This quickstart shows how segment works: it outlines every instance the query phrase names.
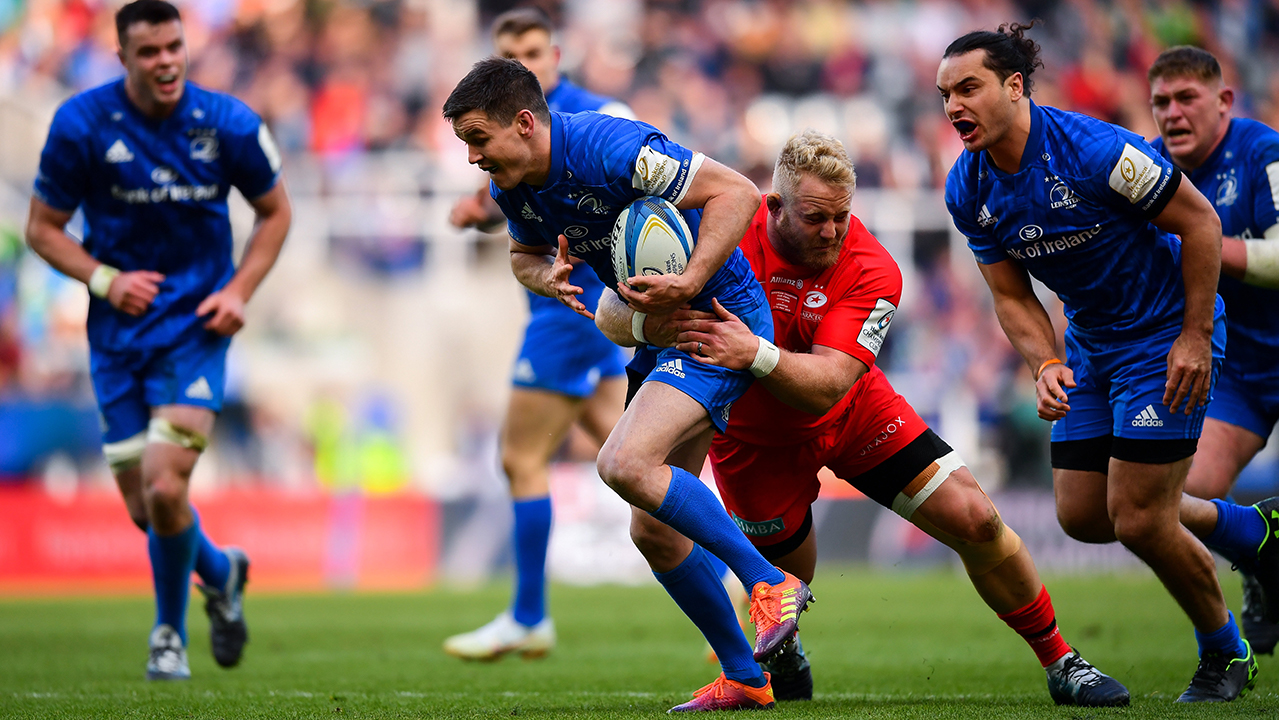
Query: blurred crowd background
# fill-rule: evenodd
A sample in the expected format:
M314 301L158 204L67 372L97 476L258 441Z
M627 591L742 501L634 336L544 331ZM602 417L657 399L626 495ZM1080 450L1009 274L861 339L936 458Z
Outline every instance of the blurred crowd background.
M617 97L677 141L738 168L766 189L776 151L791 133L809 126L834 133L854 152L860 182L854 210L904 267L906 293L881 361L896 385L968 460L987 486L1048 486L1047 425L1036 418L1030 375L997 326L985 287L944 209L939 189L961 147L942 113L934 73L946 44L970 30L1038 17L1046 67L1035 76L1035 100L1114 121L1152 137L1145 68L1164 47L1187 43L1205 46L1221 59L1240 114L1279 124L1279 0L1024 0L871 0L543 0L529 4L495 0L201 0L182 3L194 82L241 97L268 121L283 152L297 219L285 252L249 309L249 324L233 345L228 403L211 450L197 471L197 485L267 484L390 491L411 485L445 499L496 487L495 438L526 307L507 265L505 235L454 230L445 219L453 202L485 181L438 112L444 98L471 63L493 51L487 27L494 16L519 4L539 5L558 23L566 75L596 92ZM49 118L63 98L119 76L113 15L118 3L105 0L0 0L0 482L110 483L101 457L82 326L88 296L26 251L21 236L32 181ZM1274 484L1274 456L1263 455L1247 482ZM235 225L242 238L253 218L237 199ZM568 457L590 456L570 446Z

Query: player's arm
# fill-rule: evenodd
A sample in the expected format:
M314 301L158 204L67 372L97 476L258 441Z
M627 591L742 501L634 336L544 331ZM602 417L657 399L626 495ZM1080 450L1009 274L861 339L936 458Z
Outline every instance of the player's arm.
M1027 271L1016 261L1010 259L990 264L978 263L981 272L992 293L996 315L1002 328L1014 347L1024 358L1036 379L1038 413L1041 418L1049 421L1060 419L1069 411L1065 389L1075 387L1073 372L1059 358L1056 348L1056 335L1049 316L1035 294Z
M1263 228L1262 237L1245 239L1232 237L1222 237L1222 273L1252 285L1279 290L1279 200L1273 190L1272 177L1279 178L1279 145L1271 141L1263 143L1255 149L1251 165L1255 168L1252 185L1259 190L1250 199L1252 206L1253 228Z
M450 212L449 223L458 228L476 228L486 232L494 230L504 221L505 217L497 203L491 196L487 185L477 190L474 194L464 196L455 203Z
M669 313L693 298L725 263L742 238L761 201L759 191L750 180L733 170L709 158L705 158L688 187L687 191L675 206L682 210L699 209L703 211L696 245L682 275L645 276L620 285L619 291L629 304L642 311L652 313Z
M601 295L595 314L596 325L603 335L616 344L623 347L638 347L646 344L661 347L669 347L675 345L679 331L677 325L671 321L673 316L676 323L680 320L701 316L713 318L714 316L684 308L671 315L648 314L632 309L612 291L606 288Z
M815 415L824 415L846 395L857 380L869 370L866 364L843 351L815 344L810 353L796 353L778 348L754 334L749 327L714 299L713 314L685 311L670 321L680 330L675 347L702 362L736 370L750 370L773 395L790 406Z
M518 281L535 294L555 298L579 314L592 319L596 318L578 298L585 291L579 286L573 285L569 279L573 266L569 255L566 235L559 235L556 252L551 255L549 245L527 245L519 242L512 236L510 244L510 260L512 271Z
M196 309L197 316L210 316L203 327L226 337L232 335L243 327L245 318L245 306L276 261L291 225L292 209L282 176L270 190L249 202L256 212L256 222L240 264L232 278L224 287L205 298Z
M1211 346L1217 286L1222 260L1221 224L1213 205L1184 177L1173 197L1166 206L1152 221L1159 229L1181 236L1182 271L1186 297L1182 332L1175 341L1168 356L1168 377L1163 401L1175 413L1185 400L1185 411L1188 415L1192 409L1207 402L1212 370Z
M26 241L33 251L58 271L88 285L93 295L106 299L115 309L130 315L139 316L146 312L159 290L159 284L165 279L162 274L150 271L121 272L96 260L74 239L64 231L73 213L52 207L34 196L30 201L29 215L25 233Z

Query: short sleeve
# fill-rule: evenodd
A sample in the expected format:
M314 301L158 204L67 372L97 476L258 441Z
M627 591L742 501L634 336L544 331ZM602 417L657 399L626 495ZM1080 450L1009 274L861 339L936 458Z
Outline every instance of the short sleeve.
M1092 146L1083 148L1089 159L1084 168L1086 176L1078 192L1117 210L1134 211L1148 220L1158 216L1172 199L1181 181L1181 171L1139 136L1109 126L1107 131L1098 132L1079 141Z
M266 123L245 107L238 112L231 136L235 147L231 148L230 183L238 189L246 198L251 200L262 196L275 186L282 166L281 155Z
M661 197L676 205L682 201L695 176L705 159L703 154L690 151L656 132L646 138L640 147L634 161L631 184L641 195Z
M902 282L900 271L894 262L890 260L876 267L868 268L856 286L836 301L818 325L814 334L813 344L827 346L851 355L869 366L873 366L882 347L901 298ZM869 237L868 242L878 242Z
M74 108L64 104L55 115L42 153L33 191L38 199L53 208L72 213L82 202L87 195L89 171L88 139L82 129L82 124L76 121Z
M1267 238L1279 237L1279 138L1265 138L1255 149L1250 168L1255 175L1252 179L1254 191L1252 201L1253 225L1257 232Z
M956 228L965 236L968 245L976 260L982 264L993 264L1009 259L991 232L982 227L981 222L986 221L993 225L995 221L984 204L980 209L976 218L971 217L971 203L963 200L965 193L961 191L955 170L947 178L945 193L945 202Z

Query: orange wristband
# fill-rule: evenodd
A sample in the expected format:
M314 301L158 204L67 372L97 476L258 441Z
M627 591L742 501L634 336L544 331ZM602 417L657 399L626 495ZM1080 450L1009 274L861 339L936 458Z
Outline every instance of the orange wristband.
M1052 364L1064 364L1060 359L1056 358L1051 358L1051 359L1044 361L1040 366L1035 376L1035 380L1037 381L1043 372L1046 367Z

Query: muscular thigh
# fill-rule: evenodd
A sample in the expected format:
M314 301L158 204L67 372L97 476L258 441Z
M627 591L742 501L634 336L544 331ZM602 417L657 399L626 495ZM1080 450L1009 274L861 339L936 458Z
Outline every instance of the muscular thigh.
M520 464L537 465L546 465L562 443L570 426L578 416L582 403L579 399L556 392L538 389L514 387L511 391L501 433L503 454L508 463L513 460Z

